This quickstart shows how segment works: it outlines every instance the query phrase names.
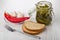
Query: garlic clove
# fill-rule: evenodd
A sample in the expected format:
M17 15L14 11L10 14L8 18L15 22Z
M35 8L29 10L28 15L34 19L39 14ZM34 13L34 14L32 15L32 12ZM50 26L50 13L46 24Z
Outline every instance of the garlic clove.
M16 12L17 14L17 18L24 17L24 15L20 12Z
M8 14L14 17L16 17L17 16L15 12L11 12Z

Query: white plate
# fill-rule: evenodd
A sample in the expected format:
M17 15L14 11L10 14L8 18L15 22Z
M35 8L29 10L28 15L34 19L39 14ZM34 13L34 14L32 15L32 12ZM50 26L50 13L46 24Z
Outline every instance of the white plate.
M13 23L9 21L5 18L5 25L9 25L12 28L17 30L23 32L22 27L23 24L20 23ZM51 28L52 25L53 24L53 21L52 21L52 24L49 25L49 26L46 26L46 30L38 35L35 35L41 37L41 38L43 37L47 39L48 36L46 36L50 34L50 36L52 36L52 34L50 34L50 33L52 33L52 28ZM30 19L31 21L36 22L36 12L32 13L32 15ZM37 39L35 39L33 37L31 38L28 36L26 35L24 36L25 35L20 33L21 36L21 38L26 38L31 40L32 39L32 40L37 40ZM51 30L50 30L51 32L48 32L50 28L51 28ZM18 33L19 33L19 32ZM48 33L49 33L49 34ZM26 37L27 36L27 37ZM26 39L25 40L26 40Z

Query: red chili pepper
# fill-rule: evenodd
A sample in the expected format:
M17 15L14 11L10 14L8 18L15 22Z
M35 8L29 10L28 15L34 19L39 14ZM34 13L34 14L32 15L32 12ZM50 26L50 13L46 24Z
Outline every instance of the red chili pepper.
M30 18L31 17L25 17L17 18L13 17L10 15L6 13L4 13L5 18L11 22L16 23L22 22Z
M6 14L14 18L17 18L14 16L12 16L8 13L4 12L4 14Z

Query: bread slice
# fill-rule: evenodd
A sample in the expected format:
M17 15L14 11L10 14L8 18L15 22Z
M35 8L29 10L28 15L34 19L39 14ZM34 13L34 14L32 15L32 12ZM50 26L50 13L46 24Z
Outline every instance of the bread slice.
M26 29L24 25L23 24L22 28L24 32L29 34L36 35L40 33L41 32L35 31L31 31Z
M24 24L27 29L30 30L37 30L35 31L40 30L45 28L45 26L46 25L37 23L30 21L26 21Z
M27 33L34 35L36 35L40 33L45 30L45 25L44 24L40 24L30 21L26 21L22 26L22 30ZM34 25L34 26L33 27L33 25ZM43 26L42 27L42 25L43 25ZM32 27L31 28L31 26L32 26ZM38 27L40 28L37 28Z

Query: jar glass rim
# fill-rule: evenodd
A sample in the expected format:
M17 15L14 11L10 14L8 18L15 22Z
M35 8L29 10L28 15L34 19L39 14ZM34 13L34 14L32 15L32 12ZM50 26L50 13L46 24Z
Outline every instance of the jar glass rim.
M44 3L50 6L48 7L51 8L52 7L52 3L48 1L40 1L37 3L36 4L37 7L40 3Z

